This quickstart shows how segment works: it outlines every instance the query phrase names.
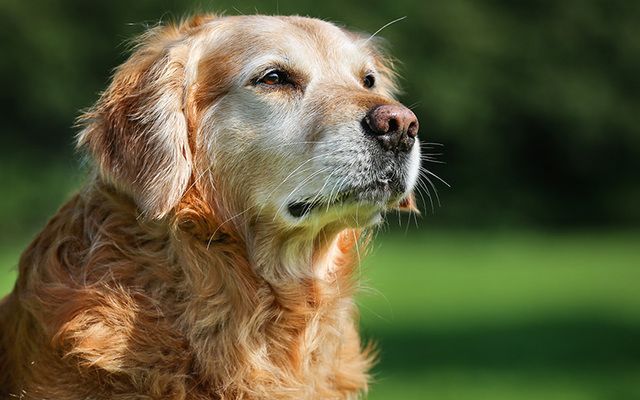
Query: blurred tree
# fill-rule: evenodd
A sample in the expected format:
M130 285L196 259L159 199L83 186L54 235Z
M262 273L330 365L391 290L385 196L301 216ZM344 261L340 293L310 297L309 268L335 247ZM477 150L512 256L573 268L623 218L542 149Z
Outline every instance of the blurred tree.
M405 15L409 17L383 30L392 54L402 61L400 68L406 93L401 100L413 107L421 120L423 140L444 143L444 166L425 164L453 184L451 191L439 185L443 206L432 217L428 211L426 221L451 225L532 225L536 226L637 225L640 221L640 134L637 126L640 107L640 2L621 0L562 1L534 0L515 2L501 0L429 2L400 1L280 0L237 2L222 0L210 4L188 1L93 2L66 0L60 2L3 0L0 4L0 66L2 118L2 164L49 166L72 158L74 128L72 124L80 109L90 106L107 83L111 70L126 58L126 40L151 25L200 10L235 13L273 13L310 15L332 20L356 30L372 32L391 20ZM34 213L32 207L11 213Z

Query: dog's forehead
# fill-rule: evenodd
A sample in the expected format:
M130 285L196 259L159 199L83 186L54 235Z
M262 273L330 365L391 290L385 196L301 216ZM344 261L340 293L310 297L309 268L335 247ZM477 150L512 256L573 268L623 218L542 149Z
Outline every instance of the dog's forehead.
M248 60L271 55L294 60L300 64L307 63L313 65L355 65L360 66L367 63L371 57L371 53L367 49L364 41L357 36L331 23L318 19L294 16L234 16L220 19L211 23L208 37L213 46Z

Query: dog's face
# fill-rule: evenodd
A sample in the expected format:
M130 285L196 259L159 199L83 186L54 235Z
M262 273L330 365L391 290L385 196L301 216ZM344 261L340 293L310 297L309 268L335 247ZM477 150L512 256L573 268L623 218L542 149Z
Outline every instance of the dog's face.
M246 218L266 218L286 226L319 225L341 220L348 225L365 225L375 222L382 211L407 203L418 175L419 164L418 121L413 113L395 100L392 70L368 37L355 35L326 22L309 18L248 16L222 18L200 21L165 44L143 44L138 53L156 54L136 61L136 54L120 69L112 84L90 116L92 122L125 117L147 140L163 142L145 146L157 160L140 161L141 153L129 163L105 159L105 149L95 147L97 130L89 124L79 141L90 146L105 173L122 186L130 186L142 209L156 207L161 209L147 211L154 216L163 216L185 190L189 181L209 180L218 203L232 215L242 214ZM141 78L134 83L140 95L147 92L147 99L140 99L149 110L131 110L123 117L115 117L107 106L132 101L135 96L127 95L115 100L119 92L113 87L126 78L129 63L146 65ZM161 170L147 173L158 185L141 183L146 173L133 172L123 177L123 168L147 169L147 163ZM117 132L128 127L125 121L103 131L131 137L131 133ZM135 145L123 146L114 151L136 151ZM163 191L159 194L140 193L141 189Z

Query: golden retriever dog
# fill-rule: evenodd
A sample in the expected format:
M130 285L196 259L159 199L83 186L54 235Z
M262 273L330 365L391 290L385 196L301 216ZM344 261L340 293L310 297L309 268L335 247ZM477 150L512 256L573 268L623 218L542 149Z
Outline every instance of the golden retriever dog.
M356 307L353 298L360 246L367 241L360 231L378 223L386 209L414 209L412 191L419 169L418 121L413 113L394 99L395 88L392 67L370 36L362 36L317 19L292 17L203 15L172 25L154 27L139 38L129 59L117 69L108 88L79 121L78 147L91 159L92 171L85 187L58 211L22 255L15 289L0 305L0 394L3 399L355 399L366 393L372 353L359 339Z

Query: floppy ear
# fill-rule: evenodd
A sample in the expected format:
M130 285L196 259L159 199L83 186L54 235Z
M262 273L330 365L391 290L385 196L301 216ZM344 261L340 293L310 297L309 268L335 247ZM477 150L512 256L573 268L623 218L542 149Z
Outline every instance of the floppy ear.
M93 107L79 119L79 123L83 128L78 137L78 147L87 151L96 163L101 177L133 197L144 216L157 219L164 216L180 201L191 175L191 152L189 147L188 126L184 112L186 47L181 45L182 35L174 27L158 27L143 36L133 55L117 69L110 85Z

